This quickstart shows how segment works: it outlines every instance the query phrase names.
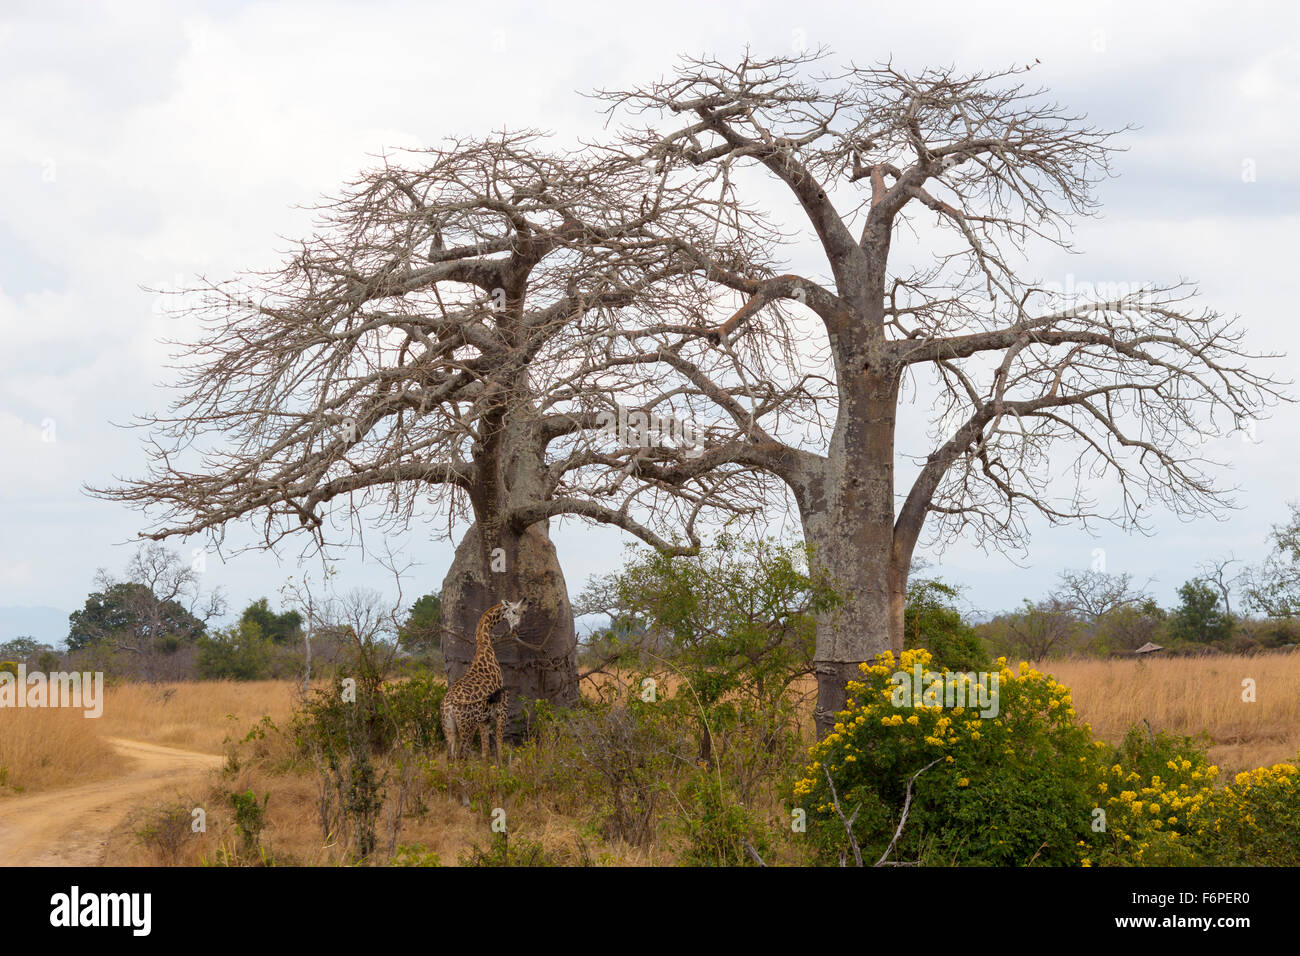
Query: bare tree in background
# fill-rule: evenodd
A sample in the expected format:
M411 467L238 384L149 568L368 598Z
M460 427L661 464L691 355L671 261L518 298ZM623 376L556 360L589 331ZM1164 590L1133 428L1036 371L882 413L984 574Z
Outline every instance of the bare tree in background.
M208 533L221 542L227 525L242 519L259 522L265 548L298 531L325 547L333 536L359 534L367 508L375 508L380 529L405 527L426 503L448 526L470 521L441 589L448 675L456 679L472 659L474 626L484 609L501 598L529 600L516 640L497 649L516 713L523 698L570 703L577 697L576 640L567 589L548 531L550 519L569 514L622 528L661 549L688 548L703 510L749 513L762 502L753 468L725 462L672 484L635 476L629 464L645 453L691 456L697 444L734 438L735 424L696 422L699 432L649 427L651 421L686 423L705 407L656 351L667 341L696 342L701 363L731 362L700 337L702 300L692 261L666 239L685 215L706 216L713 201L691 183L679 190L640 164L594 148L577 155L543 151L532 133L455 143L382 163L324 209L320 231L276 271L204 287L198 313L205 335L181 354L181 397L168 416L150 418L152 467L147 477L93 493L157 513L152 539ZM641 424L630 436L608 426L631 418ZM645 323L652 353L642 352L635 322ZM719 248L715 253L739 260L745 251Z
M1246 606L1271 618L1290 618L1300 615L1300 503L1292 502L1288 504L1290 513L1285 524L1274 525L1268 537L1273 548L1261 564L1248 566L1233 582L1242 588Z
M816 658L819 730L827 731L859 663L888 648L901 651L907 578L914 550L928 517L937 542L967 533L984 546L1018 545L1034 512L1052 522L1109 520L1141 528L1138 509L1157 502L1185 516L1205 513L1229 503L1202 456L1205 437L1243 427L1278 396L1281 382L1253 371L1237 325L1216 312L1195 310L1184 285L1143 287L1095 297L1067 295L1030 278L1021 262L1036 247L1069 247L1070 219L1094 211L1093 186L1109 172L1113 133L1093 128L1021 83L1022 70L964 75L945 69L906 73L889 65L808 77L821 53L732 63L687 58L666 78L639 89L602 92L613 113L651 124L626 131L629 153L672 173L722 178L737 196L764 175L793 198L801 224L812 227L829 273L826 279L779 261L725 262L681 238L703 276L740 305L713 333L720 350L735 349L750 330L792 313L816 318L837 388L837 415L831 437L817 451L756 423L745 440L662 470L661 477L684 479L725 460L765 467L789 485L815 558L837 581L849 603L821 621ZM934 393L931 437L896 435L900 398L925 374ZM911 229L930 264L913 269L891 250L903 229ZM1088 483L1104 475L1118 483L1120 504L1104 509L1087 496ZM894 465L900 453L914 462L916 477L900 489Z
M1065 570L1059 576L1059 583L1050 596L1090 625L1095 625L1101 618L1123 608L1140 604L1150 598L1145 588L1135 588L1132 583L1132 575L1128 573L1111 573L1095 570Z
M184 561L180 555L155 542L138 546L120 580L101 567L95 575L94 584L97 590L88 597L84 607L70 615L67 645L72 652L100 647L129 655L132 669L147 681L179 679L193 666L193 649L209 625L226 611L226 600L220 589L204 593L196 565Z
M1220 556L1202 563L1197 567L1201 578L1218 591L1224 606L1224 612L1230 619L1233 615L1231 599L1233 591L1244 581L1244 571L1232 573L1232 565L1242 563L1230 554L1226 556Z

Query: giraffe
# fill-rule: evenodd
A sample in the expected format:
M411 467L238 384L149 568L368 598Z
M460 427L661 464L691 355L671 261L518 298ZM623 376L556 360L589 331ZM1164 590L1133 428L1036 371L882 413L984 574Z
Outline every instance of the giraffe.
M489 755L489 733L491 724L495 722L497 760L502 760L502 743L508 709L508 699L503 680L503 674L492 646L491 631L499 621L505 620L511 629L517 628L522 615L523 599L514 603L500 602L489 608L481 617L475 633L476 648L474 656L466 672L448 688L441 705L442 728L447 741L449 758L458 759L462 751L467 750L475 730L479 730L482 756L485 761Z

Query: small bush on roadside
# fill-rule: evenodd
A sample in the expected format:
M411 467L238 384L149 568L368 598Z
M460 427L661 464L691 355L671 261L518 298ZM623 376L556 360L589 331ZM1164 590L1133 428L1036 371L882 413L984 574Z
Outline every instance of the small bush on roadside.
M682 827L687 838L687 846L677 862L686 866L735 866L758 865L749 848L762 859L769 853L769 842L763 829L752 812L728 793L725 784L715 775L704 769L684 788L683 799L685 814Z
M569 862L564 855L548 850L537 842L518 837L510 837L505 833L496 833L487 848L474 845L458 856L459 865L467 867L549 867L562 866Z
M430 851L422 844L402 845L398 846L391 862L391 866L402 867L441 867L442 865L439 855L435 852Z
M135 831L137 840L156 855L163 865L176 865L186 844L192 837L192 810L182 805L156 807L150 811L143 822Z

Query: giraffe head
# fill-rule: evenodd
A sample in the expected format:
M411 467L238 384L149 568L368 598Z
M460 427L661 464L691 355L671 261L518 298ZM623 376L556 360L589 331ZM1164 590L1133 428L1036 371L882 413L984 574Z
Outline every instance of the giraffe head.
M525 600L521 599L515 602L503 602L503 607L502 618L512 630L517 628L521 620L524 601Z

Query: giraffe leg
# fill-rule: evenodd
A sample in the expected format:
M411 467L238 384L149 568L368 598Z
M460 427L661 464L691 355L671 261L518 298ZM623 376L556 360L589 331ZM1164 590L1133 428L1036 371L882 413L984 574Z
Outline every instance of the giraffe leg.
M503 691L501 698L495 709L495 730L497 759L499 764L504 764L503 739L508 712L508 695Z
M441 708L441 724L447 748L448 758L450 760L454 759L455 753L455 730L453 720L446 702L444 701Z
M485 719L479 726L479 732L481 752L481 758L485 763L489 758L489 745L491 729L489 721Z

